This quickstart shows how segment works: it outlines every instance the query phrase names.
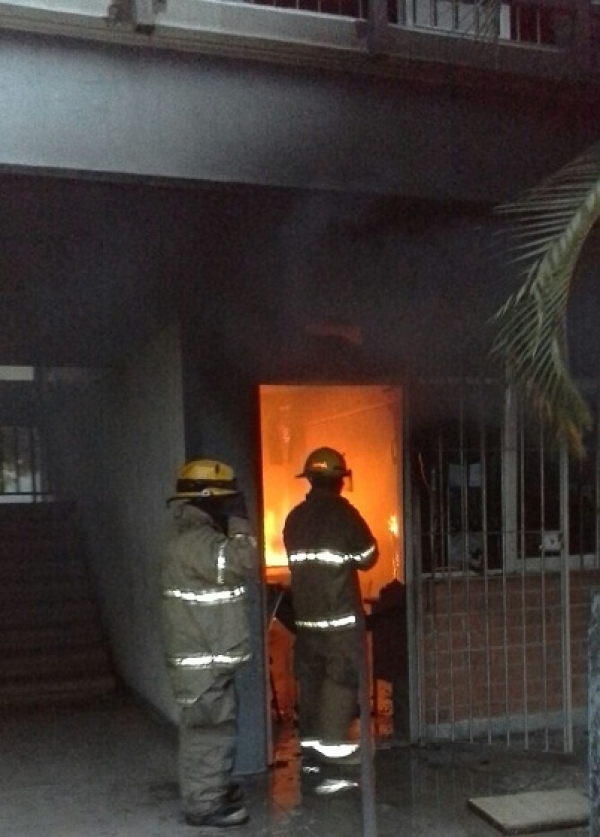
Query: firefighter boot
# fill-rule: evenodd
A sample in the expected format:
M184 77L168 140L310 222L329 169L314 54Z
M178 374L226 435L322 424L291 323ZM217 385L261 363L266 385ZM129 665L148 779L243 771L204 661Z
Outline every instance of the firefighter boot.
M245 807L241 805L223 802L220 807L216 810L207 814L194 814L190 813L185 815L185 822L189 825L209 829L224 829L239 826L245 823L249 820L249 815Z

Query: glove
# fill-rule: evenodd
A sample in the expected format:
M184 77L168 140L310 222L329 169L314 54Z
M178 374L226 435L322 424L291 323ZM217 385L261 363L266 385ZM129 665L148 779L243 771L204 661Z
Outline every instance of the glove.
M230 495L224 495L221 500L220 505L220 512L223 517L228 518L233 516L244 519L248 519L248 515L245 498L242 492Z

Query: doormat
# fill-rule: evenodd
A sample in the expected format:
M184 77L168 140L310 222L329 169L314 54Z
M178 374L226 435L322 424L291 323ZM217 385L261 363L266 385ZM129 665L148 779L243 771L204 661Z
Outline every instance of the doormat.
M589 822L590 806L588 798L582 793L572 788L553 791L534 791L502 796L474 798L467 801L468 807L505 834L511 835L532 833L585 825Z

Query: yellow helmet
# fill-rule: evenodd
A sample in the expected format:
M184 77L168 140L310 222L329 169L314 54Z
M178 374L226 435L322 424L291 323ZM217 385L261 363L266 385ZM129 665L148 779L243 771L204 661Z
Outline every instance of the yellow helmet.
M186 463L180 470L177 480L175 498L188 498L235 494L239 492L239 490L233 469L226 464L216 460L208 459L198 459Z
M351 472L348 468L343 454L330 447L320 447L311 452L307 458L302 472L295 476L309 478L318 476L331 479L335 479L350 476Z

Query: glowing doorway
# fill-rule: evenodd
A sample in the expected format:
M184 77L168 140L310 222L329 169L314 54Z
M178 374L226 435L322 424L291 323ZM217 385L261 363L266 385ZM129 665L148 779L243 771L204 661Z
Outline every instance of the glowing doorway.
M259 389L262 460L262 484L264 527L264 559L267 584L285 588L289 578L286 556L281 535L285 518L290 509L303 499L309 488L306 480L296 478L310 450L326 445L343 453L354 477L345 483L344 494L365 518L378 541L380 554L377 564L368 572L359 574L362 593L367 611L382 589L392 581L404 581L403 533L402 526L402 405L400 388L372 385L262 385ZM271 682L277 715L283 717L293 714L295 694L292 668L293 638L277 620L270 625L268 636Z

